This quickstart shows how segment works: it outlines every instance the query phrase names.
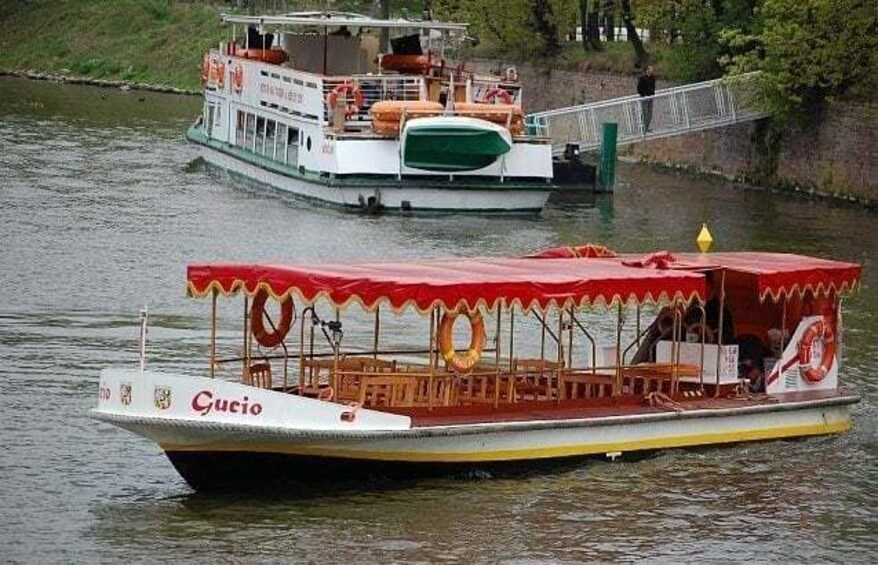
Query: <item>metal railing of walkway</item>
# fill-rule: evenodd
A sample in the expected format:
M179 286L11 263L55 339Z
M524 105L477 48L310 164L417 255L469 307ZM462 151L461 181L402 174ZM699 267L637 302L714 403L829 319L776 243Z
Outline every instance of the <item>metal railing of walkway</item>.
M760 107L758 72L729 77L660 90L654 96L642 97L636 95L535 113L527 116L529 131L552 139L553 152L560 155L568 143L577 143L583 152L600 148L603 122L618 123L618 146L646 140L663 138L760 119L771 114Z

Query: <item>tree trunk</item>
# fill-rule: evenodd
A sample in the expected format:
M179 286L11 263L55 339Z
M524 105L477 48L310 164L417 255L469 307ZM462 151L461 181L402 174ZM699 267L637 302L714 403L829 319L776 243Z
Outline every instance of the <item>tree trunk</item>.
M640 38L637 32L631 7L630 0L620 0L620 4L622 12L622 17L626 30L628 38L634 49L636 58L635 65L638 69L644 67L649 64L649 55L646 51Z
M603 5L604 21L604 26L606 41L611 42L615 41L615 0L605 0Z
M557 27L551 19L552 15L552 9L549 0L533 0L532 5L533 23L533 27L542 40L543 45L541 50L544 55L552 55L557 53L560 49L560 45L558 39Z
M582 28L582 41L584 50L588 51L590 50L599 51L603 48L600 42L599 21L599 15L597 11L599 8L599 0L579 0L579 5Z
M600 0L591 0L591 11L589 15L589 40L594 50L598 51L602 50L602 45L600 39Z

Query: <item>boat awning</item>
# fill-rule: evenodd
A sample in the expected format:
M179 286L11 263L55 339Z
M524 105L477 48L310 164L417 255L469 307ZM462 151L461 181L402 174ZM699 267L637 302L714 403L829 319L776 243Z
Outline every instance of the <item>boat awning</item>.
M399 29L424 29L466 32L468 23L444 22L429 20L381 19L373 18L354 13L336 12L329 12L300 12L278 15L257 15L221 14L222 22L249 25L274 25L295 28L335 28L343 26L351 28Z
M705 270L724 269L739 274L753 285L761 302L769 298L775 302L794 296L802 297L807 291L816 296L824 296L833 292L840 293L856 289L861 276L861 266L853 263L841 262L793 254L760 252L717 252L708 254L690 253L673 253L672 268L687 270Z
M358 301L366 310L388 305L397 311L412 306L424 313L437 306L447 309L486 307L493 310L496 306L534 308L544 311L551 307L585 306L633 301L640 303L680 299L685 301L705 296L704 274L684 271L644 269L624 266L616 259L479 258L400 262L382 262L312 266L253 264L198 264L187 267L188 291L191 296L202 297L215 290L227 296L242 291L251 296L263 288L276 298L291 296L310 304L323 297L339 308Z

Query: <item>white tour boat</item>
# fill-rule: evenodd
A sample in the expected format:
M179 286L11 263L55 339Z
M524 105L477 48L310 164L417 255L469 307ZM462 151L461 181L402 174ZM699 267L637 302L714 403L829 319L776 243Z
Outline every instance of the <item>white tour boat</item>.
M520 468L544 461L554 465L586 456L615 457L628 452L844 432L851 426L849 407L859 400L839 387L842 333L841 296L858 285L859 265L780 253L657 254L624 257L598 246L554 249L526 257L312 265L206 264L188 266L188 294L212 299L212 323L203 376L192 376L144 369L142 352L140 368L107 368L101 374L95 417L155 441L194 489L281 485L292 489L323 481ZM236 295L244 301L241 350L232 356L219 355L216 335L217 299ZM382 331L388 312L398 316L422 315L423 347L413 347L419 336L397 335L395 345ZM469 346L455 348L455 319L470 320ZM361 343L346 343L343 335L357 315ZM280 315L268 316L266 301L280 301Z
M452 211L510 213L539 213L554 187L550 139L526 132L523 120L521 87L513 70L503 77L477 75L445 57L465 40L466 24L431 21L383 20L335 11L267 16L223 15L223 21L231 27L231 40L205 54L203 62L204 114L188 129L187 138L199 146L206 162L280 190L325 203L369 211ZM391 53L380 55L378 33L395 33Z

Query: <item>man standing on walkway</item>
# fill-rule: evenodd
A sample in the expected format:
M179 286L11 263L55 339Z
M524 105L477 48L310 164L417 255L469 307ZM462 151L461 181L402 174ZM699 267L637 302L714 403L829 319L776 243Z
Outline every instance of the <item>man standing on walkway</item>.
M637 92L642 97L652 97L655 93L655 83L656 79L654 75L652 66L647 66L644 72L639 78L637 86ZM652 117L653 105L653 100L650 99L641 101L641 110L644 129L644 133L649 132Z

